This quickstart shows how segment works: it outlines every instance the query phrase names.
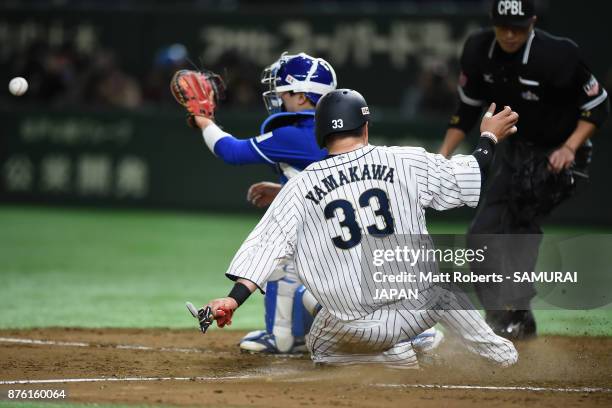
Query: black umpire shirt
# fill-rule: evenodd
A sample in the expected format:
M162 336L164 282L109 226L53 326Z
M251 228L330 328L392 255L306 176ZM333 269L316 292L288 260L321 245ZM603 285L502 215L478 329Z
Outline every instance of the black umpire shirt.
M495 102L499 109L508 104L520 115L517 134L512 137L513 141L526 141L543 148L552 148L563 144L575 129L579 118L601 127L609 112L609 104L606 90L601 86L582 60L578 46L570 39L557 37L538 29L534 30L521 50L513 54L506 54L496 41L493 29L486 29L471 35L466 42L460 62L462 71L458 88L460 100L460 105L455 115L451 118L450 127L458 128L468 133L480 118L483 107Z

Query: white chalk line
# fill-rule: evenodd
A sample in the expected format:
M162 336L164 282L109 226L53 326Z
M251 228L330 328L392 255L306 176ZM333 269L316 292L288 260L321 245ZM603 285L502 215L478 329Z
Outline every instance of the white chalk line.
M467 390L517 391L548 392L577 393L612 393L612 388L590 387L566 388L523 386L490 386L468 385L422 384L370 384L371 386L383 388L393 388ZM157 381L212 381L246 379L256 379L270 376L246 375L240 376L200 377L118 377L79 379L24 380L0 381L0 385L63 383L106 382ZM160 348L138 345L109 345L81 342L70 342L30 339L0 337L0 342L18 344L44 345L66 347L89 347L133 350L156 351L186 353L206 353L210 351L193 348L178 348L164 347ZM306 380L294 379L289 381L301 382Z
M570 388L552 387L516 386L490 386L468 385L456 385L434 384L370 384L371 386L383 388L387 388L436 389L459 390L480 390L503 391L521 391L571 393L608 393L612 392L611 388L589 387Z
M48 384L75 383L114 382L148 382L181 381L214 382L233 380L254 380L270 376L267 375L254 375L227 376L197 377L125 377L58 379L30 380L8 380L0 381L0 385L25 385ZM369 384L370 386L382 388L436 389L441 390L477 390L500 391L522 391L539 392L562 393L608 393L612 392L611 388L587 387L572 388L550 387L518 386L491 386L469 385L429 384Z
M241 376L231 376L209 377L118 377L86 378L64 379L25 380L16 380L0 381L0 385L24 385L43 384L66 383L81 383L104 382L139 382L162 381L197 381L208 382L228 380L250 379L254 377L250 375L243 375Z
M86 347L105 348L131 350L157 351L166 352L191 353L209 353L212 351L207 351L194 348L185 348L163 347L159 348L139 345L124 345L100 344L81 342L69 342L45 340L14 338L0 337L0 342L3 343L39 345L58 346L63 347Z
M159 348L140 345L124 345L78 342L70 342L46 340L0 337L0 343L21 344L66 347L75 347L109 349L134 350L171 352L182 353L190 353L209 354L214 353L215 355L226 354L235 354L227 351L216 351L191 348L163 347ZM302 359L303 355L281 354L271 354L265 356L269 358L286 359ZM247 354L257 354L255 353L244 352Z

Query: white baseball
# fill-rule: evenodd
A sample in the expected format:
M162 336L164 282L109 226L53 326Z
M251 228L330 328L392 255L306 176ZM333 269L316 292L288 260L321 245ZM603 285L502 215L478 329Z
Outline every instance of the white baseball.
M28 87L28 83L25 78L21 77L14 77L9 83L9 89L10 93L16 96L20 96L22 95L27 91Z

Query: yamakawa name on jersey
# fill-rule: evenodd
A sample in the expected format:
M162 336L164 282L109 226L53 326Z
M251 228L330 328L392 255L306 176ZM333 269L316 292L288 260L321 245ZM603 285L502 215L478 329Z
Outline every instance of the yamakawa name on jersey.
M364 164L361 168L356 166L347 168L348 174L341 169L337 169L337 174L332 174L320 180L322 185L315 185L305 196L305 198L317 204L329 193L340 187L350 183L366 180L380 180L385 182L394 183L394 177L395 171L393 167L389 167L385 165L375 164Z

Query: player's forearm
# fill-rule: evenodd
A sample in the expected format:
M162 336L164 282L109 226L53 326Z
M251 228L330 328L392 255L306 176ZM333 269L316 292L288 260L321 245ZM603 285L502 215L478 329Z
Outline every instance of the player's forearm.
M234 165L249 164L258 164L263 162L262 158L251 148L249 139L238 139L219 128L214 122L207 120L207 122L202 122L202 133L206 146L210 149L213 154L222 159L225 163Z
M208 118L200 116L194 116L193 120L197 126L201 129L204 141L206 145L213 154L215 154L215 147L218 141L226 137L232 136L222 130L216 125L214 121Z
M464 139L466 134L463 130L456 128L449 128L446 133L443 143L439 151L439 153L446 157L450 157L457 147Z
M472 154L476 159L480 168L481 178L481 187L485 183L491 166L493 162L494 155L496 146L496 141L491 137L481 136L477 145L476 150Z
M238 307L247 300L250 295L257 289L257 285L247 279L239 278L235 283L228 296L236 301L236 307Z
M240 278L235 282L242 284L248 288L251 293L252 293L257 289L257 285L253 282L247 279L241 278Z
M593 123L582 120L579 120L576 128L574 131L566 141L564 145L570 149L575 153L588 139L592 137L595 132L597 128Z
M520 116L507 105L502 111L495 115L496 104L492 103L487 112L482 119L480 128L481 134L477 147L473 154L480 168L481 178L481 186L483 185L493 161L495 149L498 142L517 132L518 130L516 125Z
M219 128L213 121L207 120L204 125L200 125L200 122L197 122L200 127L202 131L202 135L206 145L210 150L211 152L215 154L215 147L218 142L222 139L228 137L232 137L228 133Z

